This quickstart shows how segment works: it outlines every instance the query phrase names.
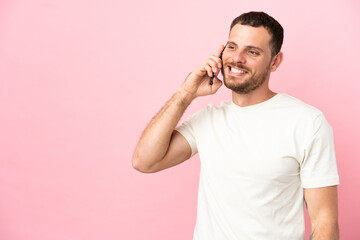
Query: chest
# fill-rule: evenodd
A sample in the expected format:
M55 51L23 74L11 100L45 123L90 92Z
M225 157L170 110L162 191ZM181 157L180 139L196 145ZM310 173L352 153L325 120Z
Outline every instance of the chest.
M235 181L261 181L268 182L274 181L280 183L290 183L299 179L300 164L303 156L301 133L297 129L295 125L284 121L269 118L267 122L260 119L250 119L238 120L222 118L216 120L216 124L210 122L205 124L203 129L207 132L198 138L198 148L202 166L220 178L234 178Z

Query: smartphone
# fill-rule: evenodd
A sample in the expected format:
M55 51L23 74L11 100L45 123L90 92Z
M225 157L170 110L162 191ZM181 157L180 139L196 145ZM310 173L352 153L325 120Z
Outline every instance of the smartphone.
M213 79L215 75L214 76L214 72L213 71L212 76L210 79L210 85L213 85ZM226 46L225 44L223 51L222 50L221 54L219 58L222 60L222 56L224 51L226 47Z

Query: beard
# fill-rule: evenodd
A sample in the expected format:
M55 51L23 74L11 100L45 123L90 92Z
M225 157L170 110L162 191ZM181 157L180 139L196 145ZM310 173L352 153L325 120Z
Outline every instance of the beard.
M245 70L249 73L250 71L245 67L240 64L234 64L230 63L223 66L225 67L221 69L222 74L224 78L224 83L226 87L239 94L247 94L255 90L261 86L266 80L270 72L270 63L263 72L254 75L250 77L243 82L237 84L227 80L232 79L236 81L236 77L230 76L226 76L224 73L224 69L229 67L227 66L231 65L229 66L235 66Z

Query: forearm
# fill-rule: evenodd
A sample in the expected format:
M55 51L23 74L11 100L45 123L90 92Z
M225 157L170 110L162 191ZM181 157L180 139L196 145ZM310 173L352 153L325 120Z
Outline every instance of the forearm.
M223 83L216 77L220 70L221 62L220 56L225 46L221 45L216 54L209 57L207 61L192 71L185 80L181 87L151 121L143 133L135 149L133 157L133 167L138 170L147 172L155 163L160 163L165 158L167 153L173 153L172 149L168 152L174 130L181 117L186 109L195 97L204 96L216 93ZM215 73L213 84L210 84L210 79L213 75ZM177 149L177 154L184 152L184 149ZM182 156L178 161L184 160ZM177 164L176 160L171 164ZM176 141L176 137L172 138Z
M162 160L166 153L170 144L171 136L176 126L186 109L193 100L193 96L182 89L179 89L165 105L155 116L150 122L144 131L135 149L133 157L133 166L138 169L146 169L158 161Z
M331 186L316 188L310 188L304 189L304 196L311 222L311 226L312 232L310 239L315 240L338 240L339 238L338 213L337 188L336 184L335 186Z
M339 238L339 227L337 221L324 221L313 225L312 228L312 232L310 238L310 240L338 240Z

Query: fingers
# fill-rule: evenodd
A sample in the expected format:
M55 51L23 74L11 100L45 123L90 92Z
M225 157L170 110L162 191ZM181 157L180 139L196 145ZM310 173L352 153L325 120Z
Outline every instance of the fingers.
M224 48L224 45L221 45L216 54L217 55L212 55L200 66L199 66L198 70L200 74L199 76L201 76L208 75L210 78L217 75L220 71L222 67L222 61L219 56L220 56Z
M208 58L212 60L215 62L216 67L221 68L222 66L222 60L220 58L213 55Z
M217 73L220 68L221 70L222 64L222 59L221 61L220 57L224 49L224 45L221 45L219 49L217 50L216 54L209 57L208 59L205 63L205 65L207 65L211 67L213 73ZM208 74L211 78L212 74L211 73L210 75L208 71Z
M223 51L225 47L224 45L221 45L217 51L215 56L220 58L221 54Z
M205 64L204 67L206 70L209 77L212 77L213 74L212 67L208 66L210 65Z
M222 65L221 60L218 58L214 56L212 56L208 58L208 59L204 64L204 66L208 72L208 74L211 78L212 74L212 73L216 73L221 69ZM210 73L209 71L210 69Z

